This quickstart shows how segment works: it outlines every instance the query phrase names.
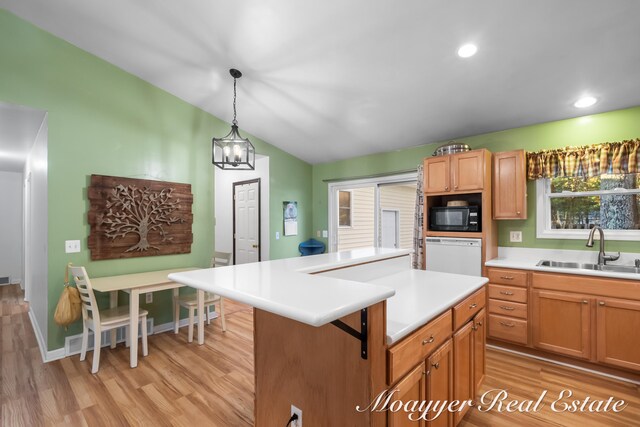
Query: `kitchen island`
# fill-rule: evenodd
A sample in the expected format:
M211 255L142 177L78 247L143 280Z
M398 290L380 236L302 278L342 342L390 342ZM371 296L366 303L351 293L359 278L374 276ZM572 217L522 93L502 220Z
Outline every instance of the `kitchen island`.
M468 324L474 328L473 319L484 305L484 278L411 270L409 250L369 248L342 252L171 274L172 280L254 306L255 419L258 426L284 426L290 417L291 404L302 410L304 425L395 425L399 416L406 418L407 414L364 410L381 392L402 386L398 394L405 395L404 377L426 363L426 359L443 346L452 349L453 332ZM452 364L439 372L448 372L447 399L453 396L453 352ZM472 371L466 369L465 383L473 384ZM427 392L426 377L422 388Z

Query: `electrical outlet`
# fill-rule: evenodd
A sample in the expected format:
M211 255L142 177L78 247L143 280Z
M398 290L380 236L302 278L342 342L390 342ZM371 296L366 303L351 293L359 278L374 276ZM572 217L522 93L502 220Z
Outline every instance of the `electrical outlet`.
M146 304L149 304L153 303L153 293L151 292L149 292L145 294L145 298Z
M321 236L321 232L322 231L318 230L316 232L316 237L320 238Z
M281 232L277 231L276 230L275 235L276 240L279 240L280 238L280 233Z
M328 238L328 232L327 230L323 230L322 233L322 237L324 238Z
M522 231L510 231L510 242L522 242Z
M291 413L290 415L292 416L297 413L298 419L292 422L291 425L293 427L302 427L302 410L293 405L291 405Z
M80 251L80 240L69 240L65 241L65 253L79 253Z

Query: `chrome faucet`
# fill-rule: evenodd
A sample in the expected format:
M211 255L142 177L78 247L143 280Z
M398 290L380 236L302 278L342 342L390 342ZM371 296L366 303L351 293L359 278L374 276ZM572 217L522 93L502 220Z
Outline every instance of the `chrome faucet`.
M606 261L614 261L620 259L620 252L616 255L605 255L605 240L604 233L603 229L599 226L594 226L591 230L589 234L588 240L586 244L587 247L593 247L594 243L594 235L596 230L598 230L600 243L598 257L598 265L606 265Z

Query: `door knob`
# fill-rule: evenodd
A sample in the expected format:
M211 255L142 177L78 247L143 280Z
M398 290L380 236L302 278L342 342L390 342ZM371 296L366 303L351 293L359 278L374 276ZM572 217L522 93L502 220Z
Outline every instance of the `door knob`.
M254 248L258 248L259 246L260 245L253 244L252 247Z

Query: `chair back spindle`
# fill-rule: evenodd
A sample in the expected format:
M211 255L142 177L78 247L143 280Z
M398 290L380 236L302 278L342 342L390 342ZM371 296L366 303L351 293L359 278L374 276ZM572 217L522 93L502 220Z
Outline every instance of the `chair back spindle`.
M71 266L70 269L76 286L80 294L82 302L82 306L83 320L86 321L91 319L96 324L100 324L100 316L97 304L90 280L84 267L80 266Z

